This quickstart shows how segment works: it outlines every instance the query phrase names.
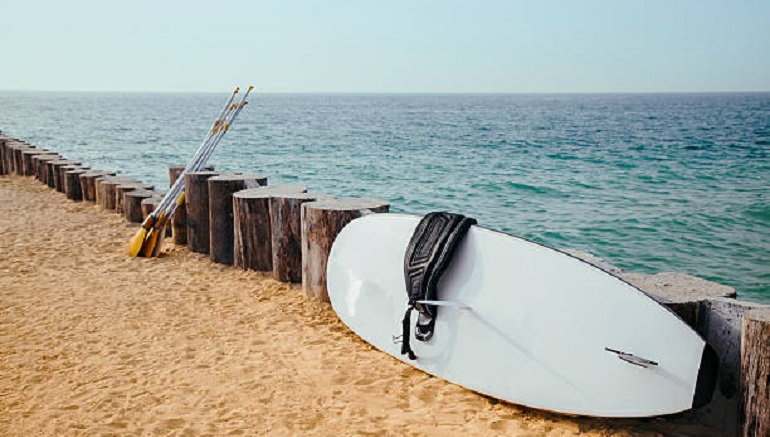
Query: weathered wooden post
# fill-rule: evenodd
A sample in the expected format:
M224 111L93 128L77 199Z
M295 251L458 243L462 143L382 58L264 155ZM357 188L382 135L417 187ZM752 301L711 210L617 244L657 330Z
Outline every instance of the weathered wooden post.
M59 176L60 167L68 165L77 165L81 163L73 160L62 159L58 159L60 160L48 161L46 162L48 182L48 186L55 189L60 192L63 192L63 190L60 185L61 185L60 174Z
M326 200L333 199L333 196L317 193L290 193L288 194L275 194L271 196L270 202L272 257L272 266L273 276L277 281L302 283L302 243L301 220L301 208L302 204L319 200Z
M46 168L45 172L46 176L46 180L45 182L50 189L55 189L56 179L56 175L55 168L53 164L55 162L64 161L68 161L63 157L57 160L48 160L45 162Z
M35 175L38 180L43 183L47 185L47 162L51 161L64 159L60 155L53 153L46 155L36 155L32 158L34 167Z
M22 149L26 149L30 147L18 140L12 140L7 142L4 154L5 167L8 174L18 174L15 163L15 155L17 150Z
M336 237L345 225L354 219L370 213L385 213L389 211L389 203L377 200L361 199L333 199L304 203L302 207L301 217L302 227L302 259L303 271L302 275L303 291L307 296L312 296L321 301L330 302L326 285L326 271L329 253Z
M125 193L139 189L144 190L151 190L155 187L149 184L144 184L137 181L133 181L128 183L120 184L115 186L115 212L118 214L124 214Z
M261 175L253 174L222 174L208 179L210 239L210 257L215 262L225 264L232 264L234 256L233 205L232 196L235 192L250 188L267 185L267 178Z
M5 158L6 153L6 149L11 138L4 136L0 137L0 175L6 175L9 173Z
M80 183L83 200L92 202L96 202L96 180L100 178L115 176L116 173L111 171L94 170L90 170L80 175Z
M136 183L138 181L128 178L107 177L96 180L97 198L97 203L105 209L111 211L115 211L116 207L116 187L119 185Z
M93 178L94 190L94 199L97 206L104 208L104 202L105 204L104 196L104 192L101 186L103 182L111 180L118 176L114 175L108 176L101 175L98 177Z
M62 160L51 161L51 166L53 173L53 187L56 191L64 193L64 188L62 178L62 168L76 165L80 165L80 162L71 160L62 159Z
M23 163L23 152L27 150L35 150L36 147L25 143L21 143L14 147L13 165L14 173L20 176L24 176Z
M270 213L270 199L273 194L301 193L306 191L306 187L298 185L275 185L255 188L239 191L233 194L234 240L234 266L247 270L250 269L263 272L272 271L272 236Z
M0 137L0 174L5 175L9 174L9 170L6 163L6 149L11 138L4 136Z
M213 171L198 171L185 174L185 202L187 231L187 248L193 252L205 254L209 254L209 240L210 236L209 219L209 210L208 179L220 174Z
M7 140L7 137L3 135L0 135L0 176L5 175L4 164L4 152Z
M187 245L188 238L187 233L187 207L179 207L175 213L171 221L172 236L175 244L180 245ZM179 177L186 167L184 166L171 166L169 169L169 187L173 186L173 185ZM202 171L213 171L215 167L211 166L206 166ZM185 194L185 202L189 201L187 194Z
M45 183L47 179L44 179L45 169L45 162L49 160L56 160L63 159L58 154L51 152L47 154L41 155L33 155L31 159L32 159L33 172L36 179L41 182Z
M124 194L124 214L128 222L139 223L143 221L144 217L142 209L142 203L145 199L149 199L153 197L157 197L158 193L154 191L142 189L136 189L138 190L129 191Z
M14 149L19 142L16 139L8 138L5 142L2 148L2 157L4 172L4 174L9 175L13 174L13 153Z
M17 174L15 167L15 153L18 148L24 148L29 147L16 139L7 141L4 154L4 164L7 174L11 175L13 174Z
M5 171L4 158L5 149L8 138L4 135L0 135L0 176L4 175L7 173Z
M65 193L68 199L75 201L83 201L82 192L80 181L80 175L88 171L87 169L71 169L65 173L66 182L65 185Z
M746 437L761 436L770 436L770 307L750 310L744 314L742 328L741 351L741 387L742 397L740 405L741 435Z
M22 174L25 176L35 176L34 164L32 158L37 155L47 155L52 153L46 149L30 149L22 151Z
M71 170L89 170L89 167L78 164L72 164L68 165L58 166L57 176L58 180L58 187L60 188L62 193L66 194L66 188L67 178L66 173Z

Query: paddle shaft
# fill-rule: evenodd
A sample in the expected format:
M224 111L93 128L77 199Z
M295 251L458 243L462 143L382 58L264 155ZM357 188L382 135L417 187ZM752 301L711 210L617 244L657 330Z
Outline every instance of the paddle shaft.
M202 159L203 159L204 164L213 153L216 146L222 138L226 133L229 127L238 115L247 102L240 105L233 115L230 121L227 125L227 127L223 132L219 133L216 139L215 138L216 143L210 148L206 151ZM179 202L175 201L169 205L166 216L171 217L175 214L176 210L181 206ZM173 197L177 198L181 193L184 188L184 183L181 184L180 193ZM203 165L199 166L203 168Z
M199 150L174 183L166 196L153 214L157 214L163 211L169 212L165 215L169 218L178 207L176 200L184 188L184 176L187 172L200 170L206 163L223 137L227 132L234 121L242 109L247 104L246 100L253 87L249 87L240 102L236 105L229 106L233 109L225 109L221 112L226 114L224 117L224 125L220 122L210 133L199 148Z
M207 148L210 147L211 139L218 130L223 121L223 117L227 117L232 110L232 102L239 90L237 87L230 96L217 117L214 122L212 128L207 131L207 133L193 157L185 168L175 184L173 184L167 195L163 199L153 212L152 215L157 218L159 213L167 208L170 201L178 195L178 182L184 179L184 174L200 165L201 158Z

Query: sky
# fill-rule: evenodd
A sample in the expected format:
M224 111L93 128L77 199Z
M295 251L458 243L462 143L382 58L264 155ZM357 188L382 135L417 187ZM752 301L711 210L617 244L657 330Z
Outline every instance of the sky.
M0 90L175 92L217 92L253 83L262 92L427 93L546 93L770 91L770 0L467 0L355 0L178 1L174 0L88 1L0 0Z

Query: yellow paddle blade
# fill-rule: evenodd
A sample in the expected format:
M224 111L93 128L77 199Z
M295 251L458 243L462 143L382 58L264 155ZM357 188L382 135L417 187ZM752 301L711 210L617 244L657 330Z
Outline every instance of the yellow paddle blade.
M160 254L164 239L164 237L166 234L166 226L164 225L161 229L157 231L158 236L159 236L153 249L151 256L156 257Z
M141 227L137 233L130 239L128 246L128 252L130 256L134 257L138 256L142 248L144 242L147 235L147 229Z
M128 247L129 255L134 257L138 256L147 237L148 231L152 229L155 223L155 219L151 214L142 222L141 227L129 242Z
M144 244L141 248L141 256L148 258L152 257L158 238L159 232L157 229L153 228L149 233L145 240Z
M142 247L141 252L142 256L149 258L158 252L156 248L162 241L164 231L165 233L166 217L165 212L162 212L155 222L153 228L148 230L148 234Z

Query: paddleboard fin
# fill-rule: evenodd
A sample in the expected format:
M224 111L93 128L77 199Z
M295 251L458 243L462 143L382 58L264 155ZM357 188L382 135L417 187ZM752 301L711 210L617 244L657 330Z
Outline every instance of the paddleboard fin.
M476 220L462 215L443 212L432 212L423 217L414 232L407 247L404 262L404 273L409 303L402 324L403 333L401 353L412 359L416 357L410 346L411 311L416 309L419 314L415 329L415 339L428 342L433 336L438 306L422 303L426 301L438 301L437 284L448 266L460 242L472 225L477 224Z

